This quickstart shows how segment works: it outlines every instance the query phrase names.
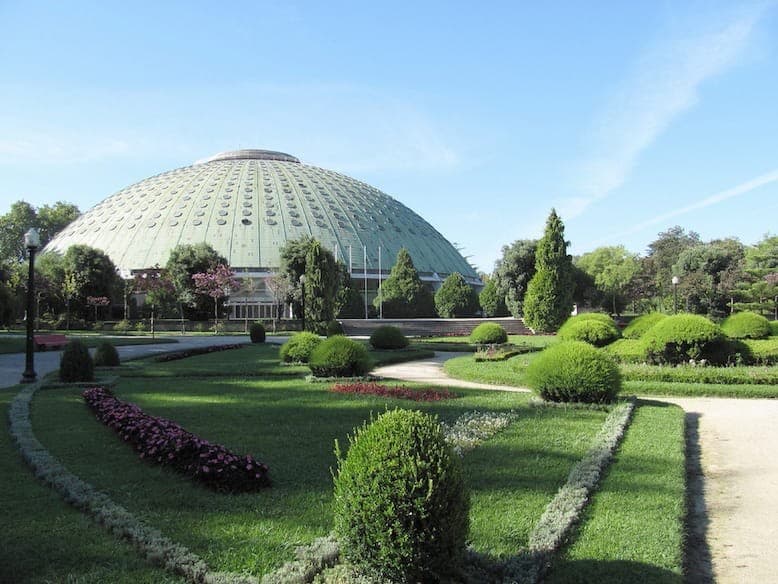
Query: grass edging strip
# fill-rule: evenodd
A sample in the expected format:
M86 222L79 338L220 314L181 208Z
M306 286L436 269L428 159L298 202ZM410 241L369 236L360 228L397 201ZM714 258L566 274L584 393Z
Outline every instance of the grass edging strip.
M507 582L538 582L544 573L553 554L557 552L567 533L578 520L583 509L588 501L591 492L597 484L603 472L611 461L614 452L624 434L635 407L634 401L629 401L615 407L607 417L596 437L593 446L581 460L574 465L569 474L566 484L562 486L547 507L529 537L528 551L509 561Z
M35 393L41 386L40 382L25 387L12 400L9 410L9 431L26 463L31 467L36 477L48 484L70 504L86 513L116 536L127 540L139 550L147 560L184 577L190 582L210 584L258 584L258 579L249 576L224 572L211 572L201 558L183 546L172 541L156 529L145 524L126 509L112 501L109 497L67 470L57 459L53 457L34 435L30 415L30 404Z

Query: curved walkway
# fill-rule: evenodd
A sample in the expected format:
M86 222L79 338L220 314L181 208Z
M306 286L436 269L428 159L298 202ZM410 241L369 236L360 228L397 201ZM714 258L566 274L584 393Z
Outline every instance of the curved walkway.
M690 509L686 567L688 582L731 584L778 581L778 555L775 551L778 532L778 457L775 453L778 442L778 400L710 398L676 398L663 396L654 399L679 405L686 412L689 504ZM374 372L383 377L442 385L514 391L528 391L523 388L490 385L455 380L445 374L441 363L462 353L440 353L431 359L378 368Z

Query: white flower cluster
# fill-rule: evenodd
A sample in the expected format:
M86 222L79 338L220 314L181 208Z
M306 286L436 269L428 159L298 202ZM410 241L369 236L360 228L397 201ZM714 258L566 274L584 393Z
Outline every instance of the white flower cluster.
M519 417L515 412L492 412L470 411L457 418L451 425L445 423L441 424L446 440L451 444L455 452L460 456L473 449L511 424Z

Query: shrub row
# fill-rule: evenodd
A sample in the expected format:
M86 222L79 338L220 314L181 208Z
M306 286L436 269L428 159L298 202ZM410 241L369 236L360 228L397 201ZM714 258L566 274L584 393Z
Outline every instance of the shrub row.
M622 373L625 381L647 381L689 383L701 383L739 385L778 385L778 372L770 368L736 367L704 367L685 365L673 367L659 367L641 364L622 365Z
M267 465L256 461L251 455L241 456L234 454L223 446L208 442L187 431L173 421L145 414L137 405L121 401L104 388L98 387L85 390L83 397L102 423L116 431L123 440L130 443L142 458L170 467L192 478L217 491L238 492L247 492L270 486Z
M218 345L203 347L196 347L184 350L166 353L157 356L152 359L156 362L168 362L188 358L194 356L229 350L244 348L245 344L226 344L224 345Z
M331 391L337 393L364 395L373 395L392 398L413 400L414 401L438 401L460 397L459 395L445 390L436 390L431 388L427 388L418 390L405 387L397 386L391 387L373 382L356 382L358 383L340 384L336 384L331 387Z
M773 365L778 364L778 338L769 338L753 340L749 339L741 341L721 340L709 347L706 352L707 356L712 358L711 363L723 365L747 364L760 365ZM601 349L621 363L647 363L646 348L642 341L638 339L621 339Z

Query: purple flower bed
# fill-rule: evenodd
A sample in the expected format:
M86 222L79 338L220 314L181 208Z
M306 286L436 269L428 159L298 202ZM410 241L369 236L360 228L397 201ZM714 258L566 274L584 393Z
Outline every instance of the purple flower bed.
M254 491L270 485L268 466L255 460L251 455L241 456L234 454L223 446L208 442L187 431L173 421L145 414L137 405L119 400L103 387L86 389L82 394L87 404L96 414L100 421L117 432L124 441L129 442L142 458L162 465L169 466L217 491L236 492Z
M444 390L440 391L430 388L416 390L398 386L391 387L373 382L357 382L359 383L341 384L336 384L331 387L331 391L338 393L344 393L362 395L372 395L417 401L438 401L448 399L458 398L460 395Z

